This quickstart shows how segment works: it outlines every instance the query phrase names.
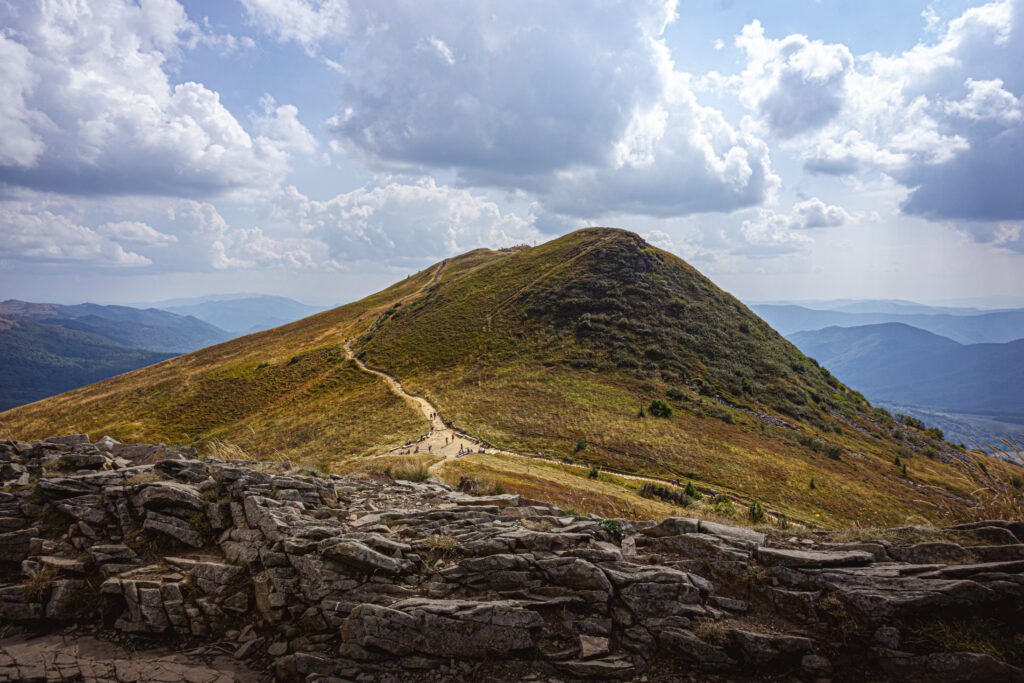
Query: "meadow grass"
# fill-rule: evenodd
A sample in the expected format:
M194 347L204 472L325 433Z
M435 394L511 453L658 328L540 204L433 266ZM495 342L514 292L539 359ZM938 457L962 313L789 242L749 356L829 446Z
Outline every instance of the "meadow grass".
M597 229L578 232L533 248L474 251L433 266L357 302L270 330L233 340L0 414L0 437L32 439L80 431L127 441L193 445L208 454L236 448L250 457L321 471L344 471L427 430L428 423L376 377L360 370L344 353L345 339L364 360L397 376L408 391L424 396L460 429L505 449L586 463L587 470L526 463L520 458L464 458L442 469L447 482L474 475L526 496L614 516L682 514L677 506L640 496L633 481L615 481L604 469L686 482L727 495L740 512L755 498L765 506L769 520L784 517L807 526L869 528L907 524L909 519L938 524L994 516L1021 518L1020 467L958 450L911 425L899 425L803 355L738 302L676 257L643 245L639 238L624 231ZM656 400L671 407L670 417L638 416ZM685 514L724 514L703 504ZM600 471L596 479L586 477L590 466ZM405 474L419 477L418 465Z

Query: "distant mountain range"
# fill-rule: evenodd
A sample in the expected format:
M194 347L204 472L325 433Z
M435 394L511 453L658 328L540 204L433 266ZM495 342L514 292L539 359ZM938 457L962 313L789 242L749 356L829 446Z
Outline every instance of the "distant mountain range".
M1006 343L964 344L900 322L854 327L829 327L821 330L792 333L787 336L801 351L817 360L839 379L862 392L870 399L900 406L922 407L935 418L931 423L944 422L943 414L955 422L958 417L972 424L971 416L1004 423L1006 428L1024 425L1024 338ZM968 430L948 424L968 439L980 437L991 439L994 435L983 430Z
M213 300L164 306L164 310L187 316L192 316L232 333L245 334L273 328L320 312L325 309L304 304L289 298L274 296L259 295L221 300Z
M174 354L187 352L226 340L232 336L223 330L195 317L151 308L145 310L124 306L107 306L88 303L70 306L46 303L34 303L16 300L0 301L0 315L15 316L54 326L96 334L122 346Z
M814 309L796 305L758 304L750 307L763 319L783 335L789 336L797 332L818 330L829 327L854 327L887 323L901 323L940 335L962 344L1001 343L1024 338L1024 309L1016 309L966 314L953 314L935 311L939 309L917 305L930 312L904 313L882 312L856 312Z
M23 318L0 316L0 410L5 410L171 358L176 354L140 350L116 343L101 335Z
M0 411L28 403L242 335L271 328L308 316L321 310L284 297L253 295L228 295L224 300L206 297L198 300L177 300L165 308L92 304L66 305L9 300L0 304Z

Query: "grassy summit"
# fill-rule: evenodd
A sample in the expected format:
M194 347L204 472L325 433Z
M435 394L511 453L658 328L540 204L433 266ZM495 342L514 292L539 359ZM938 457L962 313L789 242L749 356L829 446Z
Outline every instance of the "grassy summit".
M963 501L1009 477L1006 465L988 460L987 465L917 430L901 425L834 379L741 304L680 259L625 231L597 228L578 231L534 248L474 251L433 266L371 297L279 328L232 341L0 415L0 434L34 438L72 429L133 439L204 444L214 437L234 442L258 457L287 457L340 466L424 431L426 424L377 379L346 360L341 344L348 336L364 361L397 376L408 390L426 397L461 428L504 448L573 460L624 473L687 481L725 493L743 505L755 498L791 518L827 525L878 525L963 516ZM601 475L591 478L509 458L472 456L447 467L445 477L482 473L506 489L540 497L587 490L628 506L638 499L639 482ZM660 513L687 514L660 501Z

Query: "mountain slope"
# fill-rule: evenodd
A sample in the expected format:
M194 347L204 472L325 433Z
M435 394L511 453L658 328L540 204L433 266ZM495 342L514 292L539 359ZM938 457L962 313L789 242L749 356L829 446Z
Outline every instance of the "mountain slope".
M184 316L191 316L232 333L248 333L265 330L315 314L323 310L285 297L273 296L248 296L250 297L208 301L186 305L167 306L163 309Z
M831 310L817 310L795 305L755 305L751 308L780 333L787 336L797 332L816 330L834 326L850 327L888 323L902 323L946 337L962 344L991 343L1002 343L1024 338L1024 310L1014 310L989 312L972 315L931 314L855 313Z
M627 474L692 481L740 500L760 499L784 516L824 525L901 523L910 515L941 519L1008 466L995 462L983 471L974 458L910 429L899 443L893 437L892 418L831 377L745 307L677 257L649 246L633 232L598 228L575 232L534 248L474 251L446 260L366 299L274 329L231 341L0 415L0 433L28 437L77 430L129 439L206 444L216 437L241 445L254 456L339 465L399 444L428 428L425 421L386 389L380 378L359 370L342 352L345 339L368 364L394 374L409 391L423 395L460 429L507 449L581 461ZM470 456L456 461L442 476L482 473L507 489L531 494L555 465ZM618 499L620 515L632 516L641 484L624 476L588 478L585 470L562 473L561 498L582 509L601 486L605 502ZM657 399L673 409L671 417L637 416ZM909 465L907 478L892 463L896 453ZM721 502L715 513L735 514L733 505Z
M1013 421L1024 421L1024 339L1002 344L981 344L963 345L931 333L904 325L890 324L848 328L833 327L813 332L794 333L789 338L806 354L819 360L840 378L869 396L888 401L982 415Z
M146 350L176 353L187 352L226 340L229 336L225 331L196 318L155 309L142 310L125 306L105 306L89 303L69 306L8 300L0 303L0 315L16 316L48 324L100 335L117 344Z
M132 370L165 360L172 355L135 349L115 344L106 338L94 334L19 318L0 316L0 411L50 396Z

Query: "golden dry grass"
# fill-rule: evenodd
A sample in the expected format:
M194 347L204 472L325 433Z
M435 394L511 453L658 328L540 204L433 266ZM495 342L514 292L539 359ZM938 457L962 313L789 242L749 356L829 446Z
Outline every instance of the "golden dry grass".
M30 439L77 431L124 440L196 445L205 453L238 448L250 457L326 471L344 471L427 430L427 422L376 378L345 358L344 339L359 338L354 347L371 364L394 372L409 391L426 397L459 428L507 449L578 459L605 469L688 482L729 495L739 513L754 497L764 503L770 515L824 528L893 526L916 520L937 524L986 516L1021 516L1019 489L1012 486L1013 465L943 447L946 462L926 454L939 443L907 426L900 441L860 396L835 382L762 323L753 322L748 311L675 257L664 256L666 274L690 279L695 317L707 321L708 339L697 339L709 364L727 351L732 364L749 348L761 355L763 367L778 368L778 382L751 390L766 401L796 389L815 398L799 408L806 419L781 414L745 393L728 409L679 379L609 366L590 347L556 324L532 324L532 297L538 289L556 293L601 259L600 252L620 232L594 231L570 235L532 249L504 251L477 250L425 270L363 300L269 331L251 335L0 414L0 437ZM445 466L443 476L452 484L463 474L491 480L511 491L567 507L615 516L716 515L713 509L681 509L639 496L637 483L604 475L591 481L584 471L510 458L473 456ZM637 417L637 407L668 396L675 413L667 419ZM797 431L762 423L743 407L785 418ZM687 350L686 372L700 373L704 362ZM827 457L814 439L842 452L838 460ZM897 453L909 470L906 478L892 462ZM575 449L580 438L588 444L582 453Z

